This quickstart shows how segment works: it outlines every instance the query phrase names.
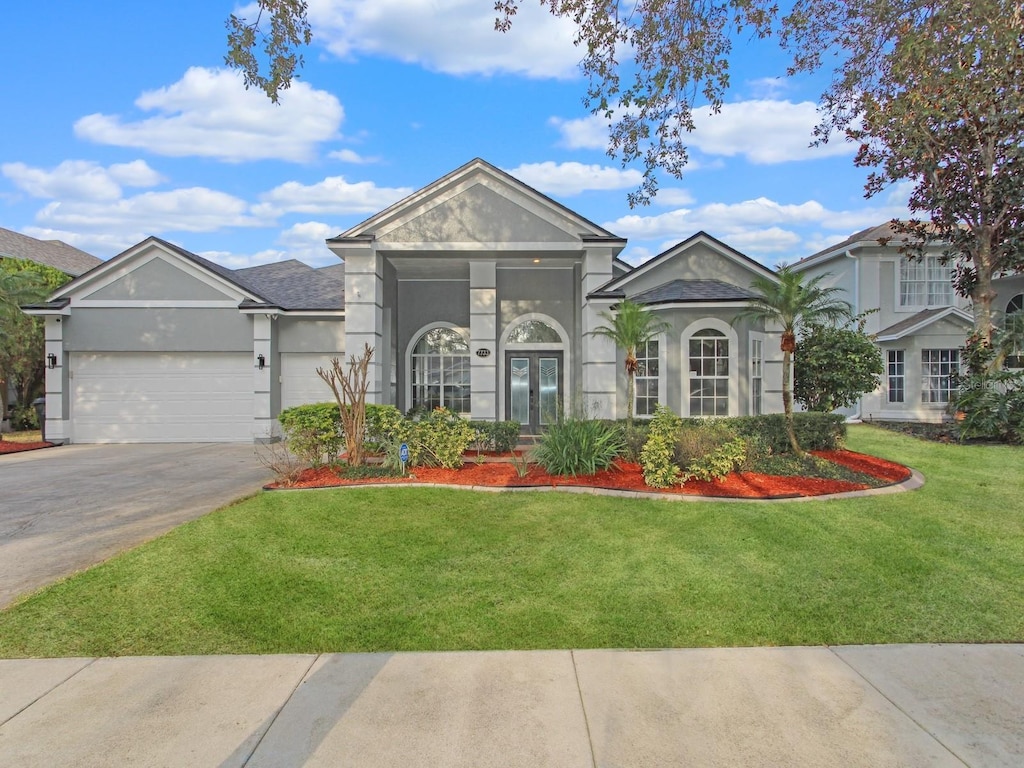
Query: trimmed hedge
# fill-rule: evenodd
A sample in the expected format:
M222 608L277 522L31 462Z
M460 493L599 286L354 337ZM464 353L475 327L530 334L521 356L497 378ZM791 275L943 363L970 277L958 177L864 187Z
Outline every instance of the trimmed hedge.
M839 414L807 412L794 413L794 426L798 442L803 450L834 450L842 447L845 441L847 431L845 417ZM784 413L725 419L726 423L733 427L740 436L750 438L758 437L771 454L790 453L790 448Z
M288 448L298 458L314 467L334 461L339 456L343 440L338 403L326 402L296 406L281 411L278 418L284 432Z
M508 453L515 449L520 434L521 426L519 422L513 421L499 421L495 422L476 420L470 420L468 425L477 432L477 441L483 450L493 451L497 453Z

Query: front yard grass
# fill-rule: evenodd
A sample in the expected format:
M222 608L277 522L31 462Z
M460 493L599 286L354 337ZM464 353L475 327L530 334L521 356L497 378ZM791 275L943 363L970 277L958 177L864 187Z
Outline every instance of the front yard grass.
M863 425L850 429L849 448L911 465L924 473L927 485L919 491L888 496L778 504L652 501L551 493L500 494L402 487L266 493L219 511L29 598L0 614L0 657L481 649L622 648L923 642L1019 642L1024 640L1024 454L1019 447L937 445Z

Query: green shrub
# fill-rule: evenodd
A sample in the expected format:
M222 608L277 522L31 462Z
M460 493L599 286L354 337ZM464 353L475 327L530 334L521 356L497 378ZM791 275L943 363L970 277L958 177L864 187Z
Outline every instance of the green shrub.
M635 421L631 424L625 419L605 422L619 431L623 443L622 458L632 463L639 463L642 450L647 440L650 421L646 420Z
M405 420L401 412L394 405L385 405L369 404L365 406L366 442L367 449L374 453L383 453L386 447L401 431Z
M499 421L495 422L478 420L468 422L477 434L474 442L478 443L478 449L482 451L493 451L497 453L508 453L515 449L518 442L521 426L519 422L513 421Z
M692 463L707 456L738 437L738 432L726 419L694 419L684 421L677 432L675 444L674 461L679 467L687 467Z
M842 447L846 434L845 417L839 414L806 412L794 413L794 426L799 444L805 450L834 450ZM758 416L739 417L723 420L731 426L739 436L747 438L758 437L772 454L791 452L784 414L766 414Z
M533 457L550 475L591 475L610 466L622 449L622 439L618 430L601 421L571 418L550 426L533 450Z
M747 442L744 438L737 437L722 444L704 455L689 462L683 475L683 482L693 479L704 481L709 481L723 478L743 464L746 458Z
M437 408L418 420L411 423L408 436L405 440L409 445L410 463L415 465L438 466L451 469L460 467L463 462L463 455L475 438L476 433L466 420L444 408Z
M22 405L20 404L13 407L10 417L11 428L15 431L36 430L40 428L40 425L37 412L34 406L28 404Z
M314 467L318 467L330 462L339 455L343 441L341 430L339 409L337 403L317 403L297 406L283 410L278 417L286 438L288 449L302 461Z
M676 442L683 421L666 406L657 405L654 418L650 421L647 431L647 439L640 453L640 459L645 482L648 486L659 488L669 487L678 483L681 473L675 461Z

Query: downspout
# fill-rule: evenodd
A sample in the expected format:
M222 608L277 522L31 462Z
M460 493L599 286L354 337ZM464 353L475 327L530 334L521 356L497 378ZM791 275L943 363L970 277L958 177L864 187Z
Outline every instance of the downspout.
M854 255L852 249L847 249L844 255L848 258L854 260L854 277L853 298L852 302L855 314L860 314L859 289L861 277L860 262L858 258ZM863 405L863 397L858 400L856 412L847 417L846 422L853 423L862 421Z

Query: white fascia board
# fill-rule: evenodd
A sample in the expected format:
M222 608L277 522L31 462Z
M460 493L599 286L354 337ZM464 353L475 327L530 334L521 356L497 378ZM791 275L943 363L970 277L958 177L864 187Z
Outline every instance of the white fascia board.
M950 307L945 310L914 325L895 334L881 335L876 336L876 342L889 342L896 341L915 334L932 324L944 319L959 319L969 326L973 326L974 322L973 317L968 313L956 307Z

